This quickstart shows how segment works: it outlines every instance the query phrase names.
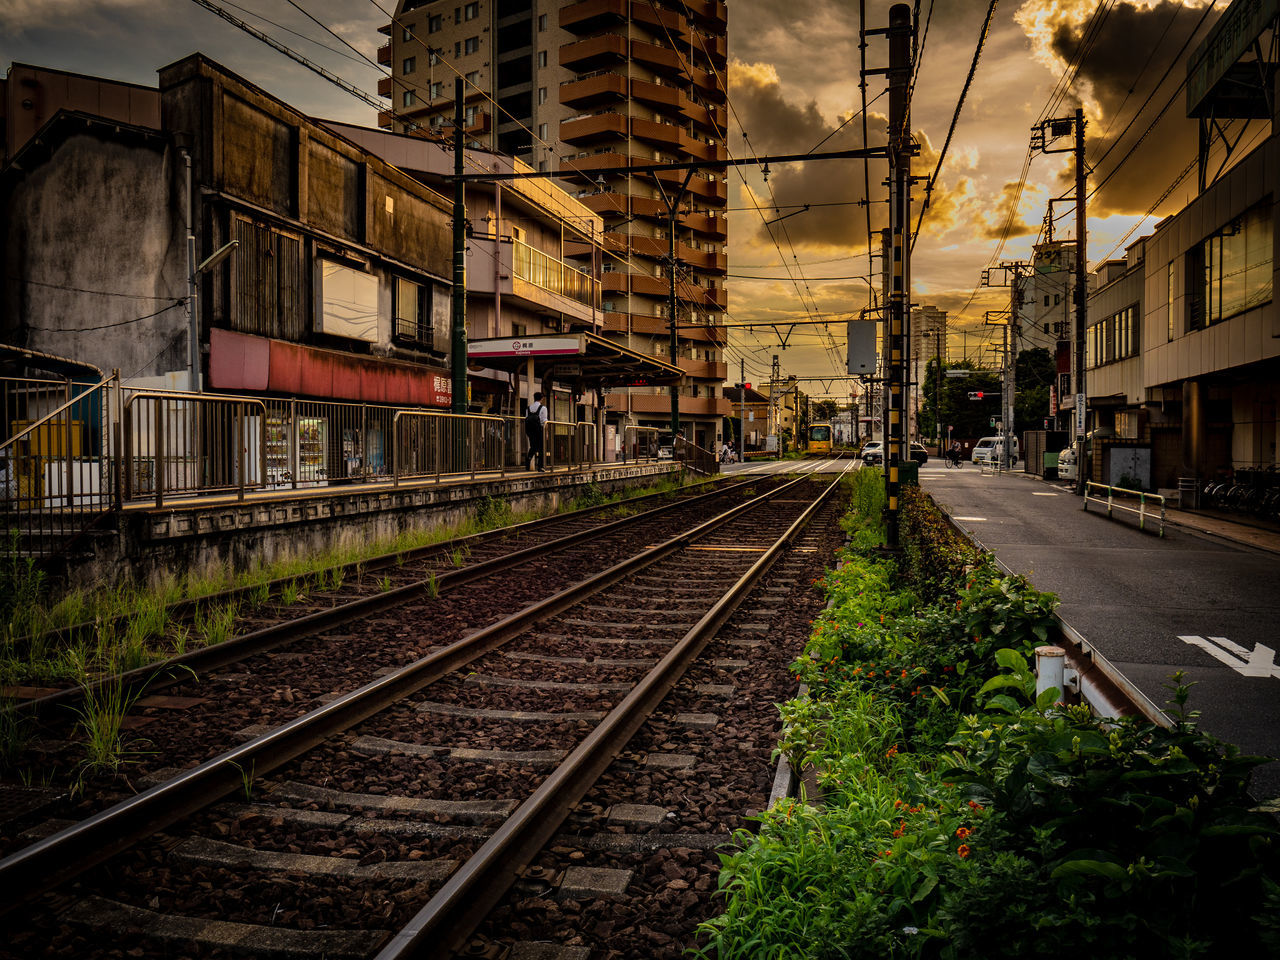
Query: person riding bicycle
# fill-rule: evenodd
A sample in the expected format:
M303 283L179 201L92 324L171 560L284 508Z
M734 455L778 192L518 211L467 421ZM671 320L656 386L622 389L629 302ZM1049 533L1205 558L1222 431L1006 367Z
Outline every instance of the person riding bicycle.
M959 441L953 441L946 453L948 459L953 467L958 467L962 459L962 449Z

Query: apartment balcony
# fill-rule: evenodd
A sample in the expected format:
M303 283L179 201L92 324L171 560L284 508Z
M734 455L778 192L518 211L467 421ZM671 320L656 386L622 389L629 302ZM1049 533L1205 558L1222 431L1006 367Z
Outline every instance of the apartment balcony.
M615 112L597 115L580 117L560 122L560 139L566 143L584 144L605 139L625 138L627 131L627 118Z
M588 35L619 27L626 23L627 15L627 0L578 0L580 1L561 7L559 11L559 24L562 29L580 35Z
M695 158L707 161L725 161L727 157L727 151L723 144L710 143L694 138L681 130L680 141L681 150Z
M716 251L696 249L684 244L678 244L678 257L694 269L721 274L727 273L727 256Z
M650 336L669 336L669 322L665 317L617 312L609 312L604 315L604 328L606 332L625 333L630 332L636 334ZM727 329L722 325L693 326L686 322L680 325L677 331L679 341L724 345L727 341Z
M690 194L716 204L724 204L727 199L727 183L724 179L710 180L695 174L688 182L687 189ZM684 182L684 171L657 171L647 176L653 176L672 186L679 188L680 184Z
M680 148L682 140L682 134L680 128L672 124L666 124L648 120L632 118L631 123L631 132L634 137L651 143L670 148Z
M682 93L680 99L680 106L681 116L708 132L723 134L727 127L727 108L722 105L708 105L697 103Z
M653 43L633 39L631 43L631 54L633 59L660 73L674 77L682 73L683 69L678 54L670 48Z
M627 154L612 152L598 153L579 157L563 159L557 170L558 175L568 178L577 175L590 179L590 175L596 171L609 170L629 166L631 158ZM582 198L584 203L590 199L589 195Z
M464 121L464 133L469 136L486 133L491 129L492 117L490 111L478 111L468 119Z
M686 99L679 88L665 84L661 84L646 80L632 79L631 84L631 90L633 98L650 106L658 108L675 116L680 114L681 101Z
M689 32L687 18L673 10L658 8L646 0L633 0L631 7L631 17L634 22L642 24L660 34L670 34L673 40L679 41L686 38Z
M695 68L689 70L689 78L703 98L722 104L726 101L725 90L716 74Z
M718 215L695 213L689 213L680 215L679 221L680 225L699 233L720 240L727 239L727 221L723 215Z
M604 34L561 46L559 53L560 66L580 72L584 72L611 67L626 59L626 37L613 34Z
M560 88L560 102L564 105L577 108L590 108L624 99L626 95L626 78L616 73L605 72L586 78L563 83Z
M724 36L697 35L693 37L691 44L695 62L705 65L709 63L716 69L723 71L727 62L727 42Z
M639 393L633 390L629 394L616 391L606 397L608 412L624 412L629 410L633 413L662 415L670 412L670 396L666 389L656 393ZM734 412L731 402L722 397L695 397L680 395L678 399L679 414L683 417L715 417L732 416Z
M668 241L664 238L640 236L628 236L618 233L605 233L606 249L615 250L624 256L627 252L628 240L630 241L630 251L638 255L654 258L665 258L668 253Z
M378 80L377 87L377 92L379 96L390 99L393 95L393 89L394 79L391 77L383 77Z
M728 305L727 291L722 287L700 287L696 289L701 291L703 295L702 300L703 305L709 307L721 310L727 309Z
M602 285L606 293L628 293L667 300L671 294L667 278L640 274L633 274L617 271L603 275ZM724 309L727 299L722 288L707 287L690 283L676 283L676 298L683 302Z
M723 32L727 24L727 4L721 0L685 0L685 5L689 12L690 16L705 24L714 32Z
M597 194L589 194L580 198L581 202L593 211L607 218L614 216L624 217L635 216L666 220L668 215L665 206L660 200L636 196L628 197L622 194L606 192Z
M387 42L378 48L376 54L377 63L381 65L388 66L392 64L393 55L391 42Z
M722 382L727 378L727 363L720 361L711 361L677 358L677 364L688 377L695 379Z
M601 285L586 273L557 258L520 241L503 239L498 245L497 277L493 268L469 270L467 276L468 294L494 294L496 285L504 301L536 311L557 313L577 322L592 323L598 318ZM493 264L495 241L474 237L468 240L478 262Z

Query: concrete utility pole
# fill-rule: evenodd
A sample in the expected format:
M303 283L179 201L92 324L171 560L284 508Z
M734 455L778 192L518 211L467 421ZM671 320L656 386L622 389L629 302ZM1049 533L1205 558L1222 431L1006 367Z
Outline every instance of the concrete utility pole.
M1085 437L1086 420L1085 415L1086 381L1085 348L1085 335L1087 316L1086 270L1087 266L1086 245L1087 230L1085 189L1086 183L1084 132L1085 124L1082 107L1075 111L1075 134L1077 249L1075 277L1076 307L1075 346L1075 362L1077 373L1077 390L1075 400L1076 434L1078 445L1076 494L1085 496L1088 467Z
M746 402L745 393L747 388L745 378L745 358L740 358L740 414L739 447L738 453L741 458L745 453Z
M455 82L454 136L454 197L451 349L451 382L452 400L451 409L454 414L464 414L467 409L467 360L466 285L465 184L462 178L464 169L464 135L463 78L458 77Z
M1085 357L1085 334L1087 322L1087 221L1085 192L1087 172L1085 164L1084 139L1085 122L1082 108L1077 108L1073 116L1045 121L1032 128L1031 148L1045 154L1070 152L1075 154L1076 252L1075 275L1075 325L1072 355L1075 389L1073 408L1074 427L1073 434L1077 458L1077 478L1075 492L1083 496L1089 472L1087 460L1085 400L1087 392ZM1049 149L1048 142L1074 132L1074 145L1068 148Z
M894 4L889 11L889 103L888 136L890 156L890 227L892 251L890 296L887 304L888 380L887 440L885 453L887 514L886 539L888 548L898 548L900 541L900 468L905 459L905 418L909 379L906 357L906 343L910 293L909 254L911 159L913 151L910 134L908 87L912 70L912 45L914 34L910 4Z

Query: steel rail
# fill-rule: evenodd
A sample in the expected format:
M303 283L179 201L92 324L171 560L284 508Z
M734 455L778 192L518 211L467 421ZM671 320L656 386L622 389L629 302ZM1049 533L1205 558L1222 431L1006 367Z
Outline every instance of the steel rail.
M204 647L116 675L111 675L5 708L14 715L46 720L62 708L75 710L89 695L120 683L127 700L145 692L192 680L193 676L235 663L246 658L385 609L415 600L428 591L432 583L426 578L382 593L377 593L241 635L212 646ZM434 583L437 591L450 590L490 574L527 561L539 555L555 553L616 530L748 486L749 480L739 484L711 491L622 518L441 574Z
M432 544L380 555L368 559L279 578L248 586L231 588L200 597L181 600L169 606L166 612L179 616L185 616L203 605L237 602L266 586L271 596L290 583L334 570L350 573L371 572L420 560L455 549L522 534L558 522L585 517L619 507L633 505L678 491L658 491L640 496L533 519L516 524L475 533ZM13 642L25 646L39 639L70 643L81 636L91 636L103 626L91 620L61 628L41 637L30 635L18 638ZM129 614L123 614L108 622L116 627L127 624L131 618ZM744 485L747 481L722 487L718 492L727 492ZM686 487L703 485L712 481L703 480ZM691 502L697 498L692 497L682 502Z
M412 957L439 957L443 952L460 950L476 927L505 894L520 872L560 828L565 818L654 711L761 578L839 485L839 475L674 647L512 815L399 933L377 955L375 960L405 960Z
M244 776L256 777L300 755L326 739L345 730L507 642L533 624L569 608L635 571L653 565L672 553L802 483L803 476L734 507L658 545L648 549L388 675L371 682L265 734L0 860L0 915L88 869L142 839L244 787Z

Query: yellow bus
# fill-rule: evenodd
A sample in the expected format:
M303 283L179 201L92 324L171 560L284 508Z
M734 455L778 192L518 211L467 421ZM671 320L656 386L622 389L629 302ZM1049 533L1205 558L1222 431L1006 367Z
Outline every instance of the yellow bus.
M807 454L826 456L830 455L832 446L832 429L830 423L814 423L808 427Z

